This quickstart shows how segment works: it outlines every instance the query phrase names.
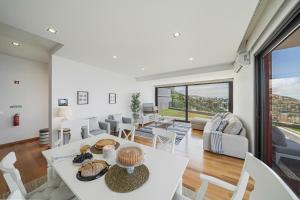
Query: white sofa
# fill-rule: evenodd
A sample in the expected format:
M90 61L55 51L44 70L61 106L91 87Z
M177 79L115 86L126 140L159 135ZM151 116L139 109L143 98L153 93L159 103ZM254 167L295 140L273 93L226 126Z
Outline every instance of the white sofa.
M246 131L244 127L242 127L241 131L237 134L239 135L228 133L223 132L222 137L222 146L223 152L222 154L239 158L244 159L248 150L248 140L246 136ZM212 129L213 124L213 120L209 120L206 124L204 128L203 135L203 146L204 150L211 151L211 143L210 136ZM232 113L228 113L224 119L224 120L228 120L228 126L232 123L237 122L241 123L237 116L233 115ZM227 129L225 128L224 132Z

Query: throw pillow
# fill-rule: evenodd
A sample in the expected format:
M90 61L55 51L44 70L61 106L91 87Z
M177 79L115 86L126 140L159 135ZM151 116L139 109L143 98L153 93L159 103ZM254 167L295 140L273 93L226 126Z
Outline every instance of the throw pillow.
M278 127L274 126L272 128L272 143L276 145L283 146L287 146L286 138L284 134Z
M98 119L95 117L91 118L89 118L89 130L92 131L100 129L99 128Z
M211 131L216 131L220 125L221 121L222 121L221 117L219 117L215 118L212 122Z
M228 120L223 120L225 119L221 120L219 127L218 126L217 131L223 132L226 127L228 124Z
M214 115L211 119L213 121L219 117L220 117L220 113L218 113Z
M236 135L238 135L243 127L240 121L232 121L234 122L229 122L229 123L224 130L224 133Z

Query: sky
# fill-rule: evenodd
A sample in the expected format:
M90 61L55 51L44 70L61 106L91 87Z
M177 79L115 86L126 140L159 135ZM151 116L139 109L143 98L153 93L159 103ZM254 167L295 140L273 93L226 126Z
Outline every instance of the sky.
M229 98L229 88L228 83L220 83L218 84L211 84L199 85L189 86L188 93L190 95L194 95L206 97L212 97L225 98ZM185 87L176 87L175 90L176 91L180 93L185 94Z
M284 49L276 50L272 52L272 92L279 95L284 96L292 97L300 100L300 46L289 48Z

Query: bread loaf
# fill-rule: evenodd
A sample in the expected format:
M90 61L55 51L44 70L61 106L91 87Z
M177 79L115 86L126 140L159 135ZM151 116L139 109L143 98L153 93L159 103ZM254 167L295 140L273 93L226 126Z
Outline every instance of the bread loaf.
M80 168L79 171L81 172L81 176L83 177L87 177L94 176L100 173L103 169L107 167L107 163L103 160L94 160L83 164Z

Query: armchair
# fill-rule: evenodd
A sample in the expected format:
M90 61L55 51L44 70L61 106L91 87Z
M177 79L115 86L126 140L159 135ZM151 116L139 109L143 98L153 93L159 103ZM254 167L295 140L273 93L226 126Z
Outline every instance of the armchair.
M157 114L145 114L141 113L138 120L138 123L142 125L142 127L146 124L150 123L155 121L156 115Z
M157 107L153 105L155 104L153 103L143 103L142 109L142 113L141 111L138 121L138 123L142 125L142 128L145 124L149 123L154 122L157 114Z
M157 107L153 104L155 103L143 103L142 109L143 108L142 110L144 114L149 113L156 113L157 111Z
M107 119L105 119L105 123L106 122L110 124L110 133L114 135L116 135L118 133L119 129L119 124L122 123L127 124L131 124L132 122L132 118L128 117L125 117L120 114L115 114L113 115L109 115Z
M83 126L82 129L82 137L83 139L88 137L90 136L94 136L105 133L110 133L110 124L106 122L98 121L97 117L93 117L88 119L88 128L87 126Z

